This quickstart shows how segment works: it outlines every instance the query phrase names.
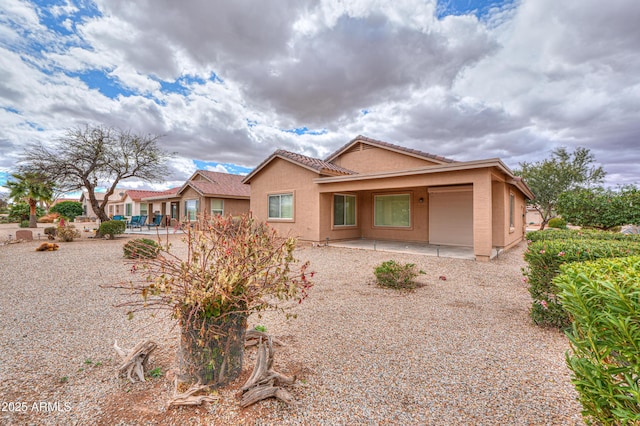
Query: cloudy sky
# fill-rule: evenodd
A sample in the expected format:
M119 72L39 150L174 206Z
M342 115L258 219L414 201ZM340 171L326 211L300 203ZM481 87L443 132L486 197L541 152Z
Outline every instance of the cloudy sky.
M284 0L274 1L150 0L2 0L0 7L0 185L27 143L53 141L72 127L98 124L163 136L161 142L166 149L177 153L164 187L179 185L198 167L244 174L279 147L317 157L324 157L359 134L463 161L499 157L513 169L521 162L545 159L555 147L588 147L608 173L607 184L640 183L640 1L633 0Z

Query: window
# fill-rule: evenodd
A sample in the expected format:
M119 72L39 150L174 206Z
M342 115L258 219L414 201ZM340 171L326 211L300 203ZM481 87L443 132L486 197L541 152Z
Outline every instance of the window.
M510 228L515 228L515 197L513 193L510 193L510 203L509 207L510 209L509 214L509 218Z
M222 199L212 199L211 202L211 216L220 215L220 216L224 215L224 200Z
M195 199L191 199L193 200L185 200L185 219L189 221L195 221L197 217L197 213L199 208L199 200Z
M395 194L393 195L378 195L374 197L374 202L375 206L374 213L374 225L377 226L400 227L410 227L410 194Z
M344 195L334 194L334 226L356 226L356 197L352 195Z
M125 206L125 215L128 216L132 216L132 204L130 203L126 203Z
M148 215L148 205L145 203L141 203L140 208L140 215Z
M268 195L268 219L293 219L293 196L292 192L287 194Z

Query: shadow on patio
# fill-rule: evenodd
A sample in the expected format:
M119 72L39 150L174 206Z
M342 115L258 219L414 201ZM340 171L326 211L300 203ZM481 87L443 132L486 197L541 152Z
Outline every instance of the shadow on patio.
M472 247L451 246L401 241L376 240L366 239L358 239L356 240L349 240L329 242L328 246L388 252L416 254L431 256L472 260L475 260L474 252ZM498 253L493 248L492 258L496 257Z

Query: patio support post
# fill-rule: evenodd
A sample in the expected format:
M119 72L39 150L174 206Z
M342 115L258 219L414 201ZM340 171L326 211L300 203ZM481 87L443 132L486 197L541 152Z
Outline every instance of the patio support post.
M473 185L473 230L474 252L477 261L489 261L491 257L492 247L492 188L491 175L487 172L475 179Z

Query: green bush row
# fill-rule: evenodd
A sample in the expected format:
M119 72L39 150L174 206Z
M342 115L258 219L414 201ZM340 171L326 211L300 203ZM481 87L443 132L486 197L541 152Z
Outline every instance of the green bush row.
M555 278L554 282L560 290L559 301L572 318L572 328L567 332L572 351L566 357L568 366L572 373L572 382L577 389L586 422L607 425L640 424L640 255L617 259L602 259L594 262L578 263L562 266L562 273Z
M629 241L635 241L640 242L640 234L630 235L624 234L590 229L570 230L547 229L542 231L534 231L527 233L526 237L530 242L556 240L579 239L602 240Z
M557 299L558 290L552 279L558 275L561 264L594 260L604 258L624 257L634 255L640 255L640 244L632 241L618 241L578 239L537 241L529 244L528 249L525 253L524 258L528 265L523 272L528 283L533 302L530 314L533 321L538 325L564 328L570 324L569 318L566 312L560 305Z

